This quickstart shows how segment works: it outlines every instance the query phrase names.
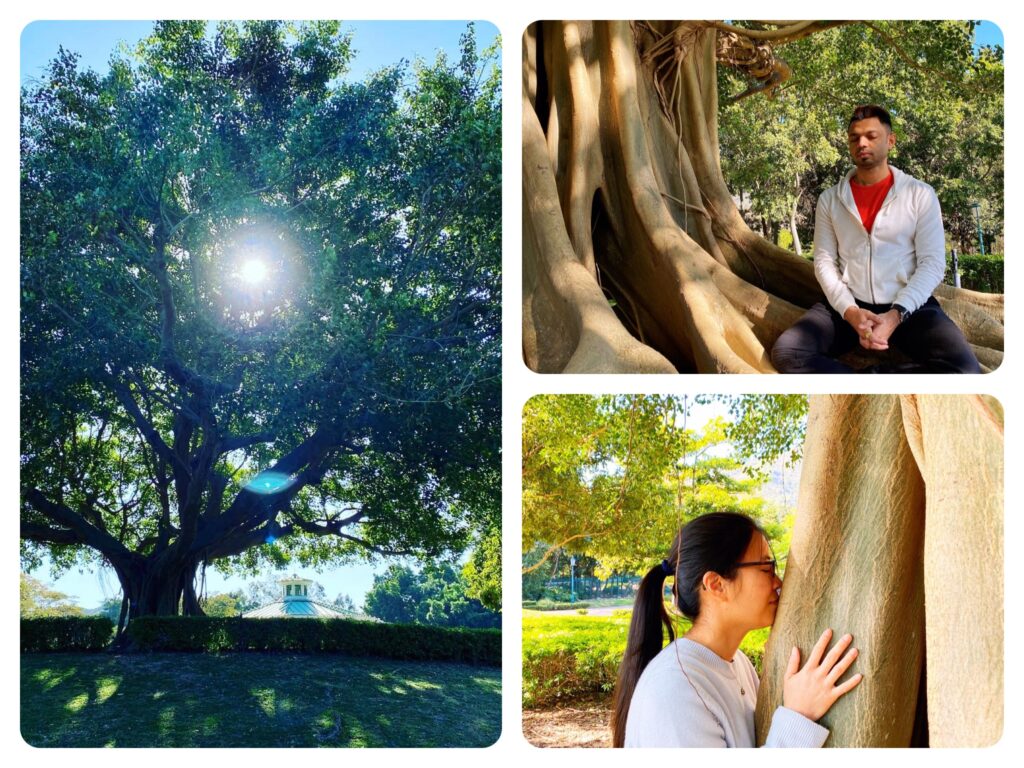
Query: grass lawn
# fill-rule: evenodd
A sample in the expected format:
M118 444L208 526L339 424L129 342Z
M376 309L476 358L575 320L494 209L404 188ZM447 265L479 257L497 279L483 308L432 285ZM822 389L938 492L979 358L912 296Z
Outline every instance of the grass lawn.
M73 653L21 654L21 734L30 745L40 747L485 747L497 741L501 726L501 673L499 668L341 656L256 653L218 654L166 653L127 655Z

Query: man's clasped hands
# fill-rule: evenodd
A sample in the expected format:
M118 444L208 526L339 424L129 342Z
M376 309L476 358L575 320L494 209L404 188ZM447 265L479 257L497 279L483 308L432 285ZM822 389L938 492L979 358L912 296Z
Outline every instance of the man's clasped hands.
M889 338L900 322L900 316L898 310L892 309L882 314L878 314L854 305L846 310L843 317L855 330L858 334L860 344L863 348L871 350L887 350Z

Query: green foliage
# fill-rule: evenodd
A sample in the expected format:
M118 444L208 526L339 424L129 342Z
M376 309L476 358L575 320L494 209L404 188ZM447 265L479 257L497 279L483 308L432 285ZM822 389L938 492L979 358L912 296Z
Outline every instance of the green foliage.
M502 548L501 525L493 524L484 531L462 570L462 576L465 586L465 593L467 597L477 600L485 607L493 611L500 611L502 603L502 578L501 555Z
M20 575L20 614L22 618L62 616L80 616L84 613L82 608L73 602L69 596L51 588L48 585L23 572Z
M241 615L244 609L241 607L244 599L241 592L239 591L232 593L216 593L208 596L200 602L205 615L213 617L231 617Z
M132 650L144 652L167 651L203 652L252 651L283 651L309 653L342 653L350 655L405 659L457 661L474 664L501 665L501 630L417 626L341 619L255 619L198 617L141 617L130 624L126 633Z
M961 287L984 292L1004 293L1004 262L1002 254L958 254L958 267L961 278ZM947 265L946 282L952 284L952 257L947 254Z
M591 603L587 601L578 601L574 602L564 601L559 601L545 598L540 600L524 602L522 607L542 611L585 609L590 607Z
M554 553L587 554L601 562L594 575L604 578L615 572L639 572L662 558L679 527L696 516L714 510L734 510L769 521L773 513L755 493L762 464L793 450L802 433L807 398L768 395L728 398L734 419L715 418L698 430L687 425L691 401L688 397L627 395L619 396L554 395L533 397L523 409L523 548L529 562L524 562L524 572L542 571ZM532 549L539 541L544 544L539 556ZM539 597L531 583L527 596ZM705 403L711 396L697 398Z
M501 157L500 73L494 49L478 55L471 27L462 38L461 57L385 68L356 83L345 79L352 43L337 23L221 22L211 36L202 22L165 21L130 55L114 54L106 74L81 69L75 54L62 49L38 83L23 88L21 102L21 453L23 558L38 563L43 547L57 569L99 562L170 563L179 571L212 561L220 569L250 572L296 560L311 565L391 554L428 558L459 551L500 519L500 319ZM178 606L178 599L141 596L132 588L133 615ZM245 282L249 260L260 260L264 279ZM271 493L253 493L255 478L273 480ZM164 574L147 574L142 583L163 587Z
M609 617L581 616L523 617L523 707L540 708L566 703L578 698L610 693L614 688L619 666L626 646L630 616L628 611L620 611ZM759 674L769 630L765 629L748 633L739 647L751 660ZM689 628L689 622L681 617L677 623L677 633L681 634Z
M21 618L21 651L26 652L88 651L99 651L104 649L113 638L114 630L114 623L105 616L46 616L48 617Z
M740 458L755 462L760 468L782 457L790 467L800 459L806 430L806 417L808 409L808 399L806 395L780 395L698 396L698 402L717 401L727 403L731 420L726 429L727 437Z
M629 619L628 615L608 617L579 616L523 617L523 706L527 708L543 707L598 693L608 693L613 689L627 638Z
M500 614L485 607L479 601L467 596L465 579L450 564L428 564L419 573L404 565L391 565L384 574L375 575L373 585L365 597L364 608L366 613L387 622L453 627L499 627L501 622Z
M103 600L99 608L99 613L105 616L116 624L119 619L121 609L122 601L121 597L114 597Z

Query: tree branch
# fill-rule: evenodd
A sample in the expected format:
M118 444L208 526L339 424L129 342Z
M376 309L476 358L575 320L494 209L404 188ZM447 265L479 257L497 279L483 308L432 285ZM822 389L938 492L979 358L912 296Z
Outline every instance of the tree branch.
M38 543L67 545L86 544L85 540L76 532L66 528L57 529L41 524L22 521L20 527L20 538Z
M226 453L245 448L262 443L273 442L277 436L270 432L263 432L250 435L228 437L221 441L220 446L220 453Z
M127 386L116 379L113 375L108 374L103 377L119 402L132 419L142 436L159 457L179 471L187 472L188 468L166 443L153 425L142 412Z
M53 522L68 529L81 540L75 543L82 543L97 550L109 559L117 558L126 561L130 560L131 552L115 538L90 523L77 513L65 505L52 502L37 489L31 488L25 491L24 498L35 509Z
M533 565L522 569L521 573L525 575L538 569L550 558L553 553L562 548L567 544L577 539L586 538L603 535L604 531L600 533L586 533L576 534L565 539L559 543L549 546L539 561Z

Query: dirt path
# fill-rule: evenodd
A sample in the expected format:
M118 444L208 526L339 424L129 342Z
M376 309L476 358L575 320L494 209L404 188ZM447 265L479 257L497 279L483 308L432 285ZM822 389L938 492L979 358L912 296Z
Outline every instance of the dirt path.
M546 710L524 710L523 715L523 731L526 738L533 745L539 747L610 747L609 723L611 708L610 700L600 699L592 701L575 702L573 706L569 706Z

